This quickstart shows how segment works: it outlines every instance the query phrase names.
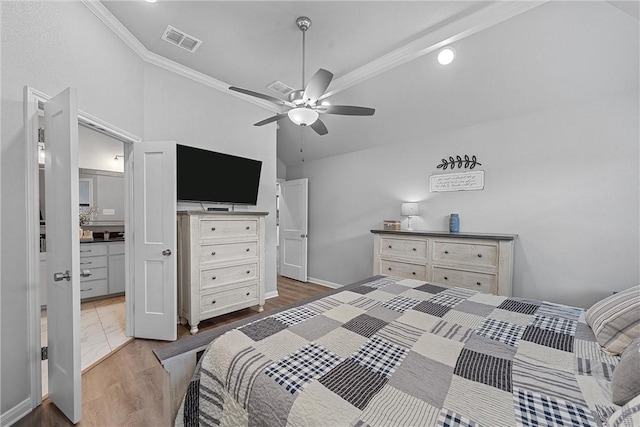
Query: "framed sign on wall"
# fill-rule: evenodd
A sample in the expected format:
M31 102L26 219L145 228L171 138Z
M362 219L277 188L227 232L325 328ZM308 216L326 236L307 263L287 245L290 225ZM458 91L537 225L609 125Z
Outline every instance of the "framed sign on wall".
M430 178L430 192L466 191L471 190L482 190L484 187L484 171L469 171L471 172L451 173L447 174L431 175Z

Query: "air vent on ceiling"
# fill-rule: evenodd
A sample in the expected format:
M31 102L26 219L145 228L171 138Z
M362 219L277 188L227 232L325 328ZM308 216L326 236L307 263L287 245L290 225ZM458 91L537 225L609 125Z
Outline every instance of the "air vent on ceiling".
M266 87L269 89L273 91L282 95L286 96L291 92L295 90L295 89L279 81L276 81Z
M162 39L172 44L182 48L189 51L193 53L202 43L202 41L181 31L170 25L168 25L162 36Z

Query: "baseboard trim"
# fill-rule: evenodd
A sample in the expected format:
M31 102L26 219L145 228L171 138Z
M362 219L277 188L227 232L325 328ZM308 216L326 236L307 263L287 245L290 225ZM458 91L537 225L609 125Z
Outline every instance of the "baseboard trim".
M312 283L334 289L340 288L345 285L343 285L327 281L311 277L308 277L307 280Z
M1 415L0 421L0 425L5 426L10 426L18 421L31 412L31 398L27 398L18 404Z
M265 294L265 299L269 299L278 297L279 295L277 291L276 289L276 291L272 291Z

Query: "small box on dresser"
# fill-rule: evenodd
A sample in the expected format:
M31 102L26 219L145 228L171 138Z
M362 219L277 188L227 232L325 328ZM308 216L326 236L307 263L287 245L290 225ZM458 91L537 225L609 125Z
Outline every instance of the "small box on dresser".
M506 234L472 233L458 233L427 231L405 231L371 230L374 235L374 274L380 274L422 280L441 285L462 287L499 295L512 296L514 240L518 235Z
M199 323L203 320L252 306L259 306L258 311L262 311L265 301L264 281L265 277L265 212L209 212L179 211L178 216L178 309L181 322L189 322L191 334L197 333Z

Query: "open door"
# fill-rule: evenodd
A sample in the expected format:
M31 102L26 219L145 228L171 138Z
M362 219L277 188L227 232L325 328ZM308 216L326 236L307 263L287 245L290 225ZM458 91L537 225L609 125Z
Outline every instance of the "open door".
M307 282L307 248L308 226L308 179L297 179L281 183L280 233L280 275L304 282Z
M45 103L45 125L47 132L45 171L46 187L47 239L47 298L49 398L66 416L72 423L80 422L82 405L81 392L80 306L79 216L78 125L77 96L76 89L68 88Z
M134 337L172 341L177 339L177 267L176 248L177 244L176 229L176 142L138 142L133 144L134 168L133 174L134 238Z

